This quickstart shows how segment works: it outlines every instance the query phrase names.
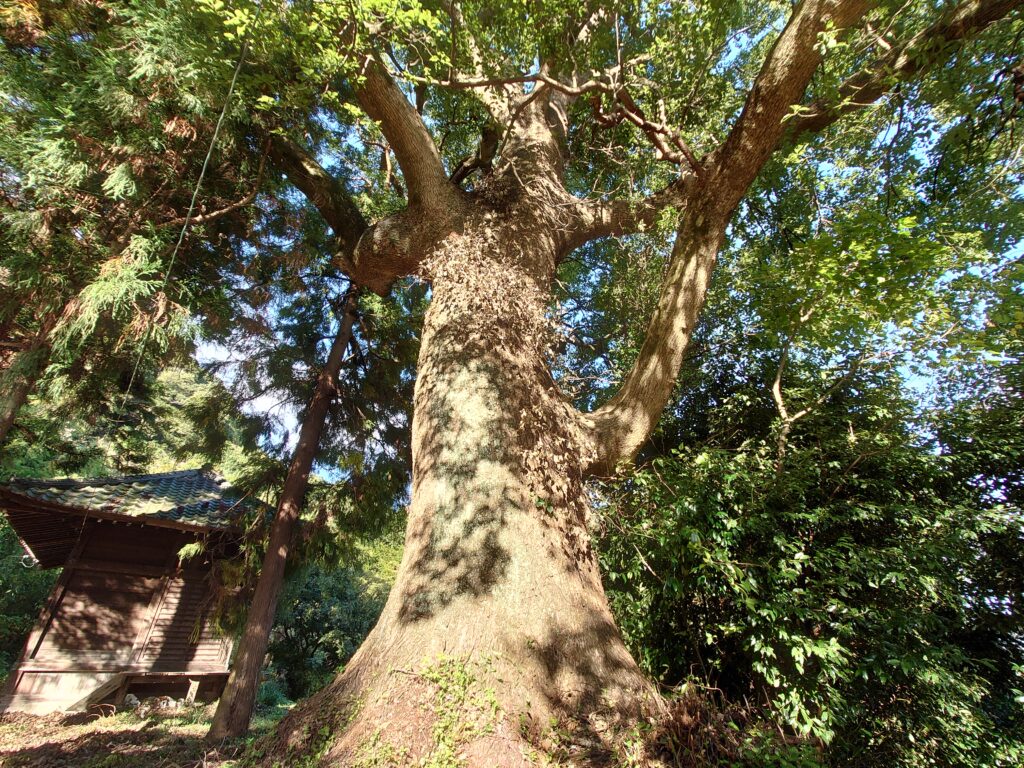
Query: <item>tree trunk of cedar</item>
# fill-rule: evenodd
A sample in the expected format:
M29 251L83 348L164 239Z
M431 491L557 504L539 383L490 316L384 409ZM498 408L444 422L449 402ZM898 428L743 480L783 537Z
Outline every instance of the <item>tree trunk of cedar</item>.
M207 739L214 740L238 737L247 731L256 697L260 674L269 641L287 558L329 405L336 390L338 373L351 336L356 307L355 293L351 291L345 302L338 332L334 340L325 366L320 375L304 420L271 528L266 552L243 632L226 686L219 703Z
M487 767L528 765L555 727L573 729L573 741L598 745L624 717L633 718L656 697L624 645L610 613L586 527L587 505L581 470L590 447L577 414L557 391L546 364L548 290L554 273L556 245L543 231L545 222L533 214L497 227L483 215L452 237L423 265L432 283L432 299L422 334L412 426L413 478L403 561L378 624L341 675L290 713L267 748L267 764L285 763L302 753L320 755L320 765L454 764Z
M16 355L7 371L0 372L0 446L3 446L21 408L27 400L45 366L49 353L48 336L55 323L56 317L50 314L44 321L42 326L29 347Z
M20 376L3 396L2 406L0 404L0 447L4 444L8 434L13 426L17 414L21 407L25 403L34 384L33 380Z

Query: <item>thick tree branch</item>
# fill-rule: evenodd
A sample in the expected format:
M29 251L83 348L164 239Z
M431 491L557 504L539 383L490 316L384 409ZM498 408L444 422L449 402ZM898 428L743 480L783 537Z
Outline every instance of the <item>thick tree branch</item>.
M404 175L409 192L409 205L435 208L443 204L455 190L448 180L437 149L420 115L378 60L369 54L364 63L363 78L356 88L356 96L362 107L371 118L379 123L382 132L390 144Z
M888 46L882 55L870 66L851 77L839 88L839 100L830 104L815 101L808 111L793 119L789 129L794 137L802 133L822 130L844 116L875 103L899 82L907 80L924 70L940 64L953 53L959 43L1005 17L1015 9L1024 5L1024 0L969 0L948 12L938 21L903 43Z
M704 302L718 250L724 236L724 224L706 221L699 211L704 207L695 200L685 210L656 308L649 322L645 338L637 359L615 396L606 404L584 418L590 424L595 441L595 458L585 471L590 475L609 476L615 473L619 465L631 461L653 431L670 396L688 344Z
M340 181L326 171L308 151L291 140L278 134L271 134L269 138L269 154L274 165L310 200L333 231L341 252L346 258L350 258L361 236L368 229L368 224Z
M588 472L611 474L620 463L630 461L650 435L669 397L708 287L711 270L731 214L788 129L785 118L801 98L822 56L817 42L826 28L838 33L854 24L869 8L865 0L807 0L799 5L768 55L738 119L724 143L703 162L702 183L686 206L656 312L652 317L638 359L625 378L620 390L609 403L587 417L594 429L597 456ZM1022 4L1022 0L968 0L905 44L891 47L876 67L850 81L846 92L857 105L877 98L888 83L914 75L948 55L951 45L986 27ZM852 108L804 116L803 130L824 127ZM603 221L619 221L626 215L612 207ZM802 416L789 416L790 423Z
M806 0L798 5L767 57L737 121L724 143L703 162L702 188L687 201L657 307L652 316L638 357L615 396L604 406L586 417L593 429L596 457L587 470L591 474L612 474L620 464L631 461L652 432L669 399L689 341L705 299L715 261L733 210L779 142L791 105L799 101L822 57L818 47L819 35L828 28L843 30L867 12L867 0Z
M716 207L727 215L733 210L778 144L786 128L784 121L793 104L799 103L814 72L823 60L818 37L829 28L836 34L856 23L868 11L870 0L805 0L797 6L785 28L773 45L751 89L740 115L723 144L713 153L706 163L720 188Z
M342 184L330 174L303 148L286 138L274 135L271 145L271 159L319 210L334 232L339 246L335 258L338 267L356 284L383 295L387 293L395 279L414 270L426 243L435 241L445 230L445 217L427 213L430 209L423 206L409 207L371 226L365 220L346 192ZM453 189L448 180L444 177L444 184Z
M569 236L569 251L592 240L604 237L615 237L644 231L653 227L660 213L669 208L682 208L689 197L697 189L698 176L689 171L662 189L640 200L625 200L621 199L603 200L589 199L580 201L577 212L576 223Z

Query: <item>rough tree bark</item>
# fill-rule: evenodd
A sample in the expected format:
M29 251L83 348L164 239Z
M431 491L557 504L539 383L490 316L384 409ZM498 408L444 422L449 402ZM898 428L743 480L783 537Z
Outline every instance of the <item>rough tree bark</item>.
M395 152L411 193L407 209L371 226L339 261L359 282L383 293L398 276L416 274L431 282L432 298L422 334L414 403L412 493L402 564L380 621L336 681L292 710L265 751L267 765L311 755L323 765L446 764L447 757L469 766L525 766L554 723L571 730L576 744L608 742L619 725L658 705L657 696L628 652L611 616L586 528L588 475L607 474L636 455L665 407L700 310L729 218L787 129L783 119L800 99L821 59L819 32L856 25L869 3L811 0L798 5L765 61L740 115L720 148L682 168L677 182L639 203L577 199L564 186L566 115L572 100L585 92L573 74L562 79L543 65L532 92L515 97L507 83L474 85L498 125L509 125L507 139L490 173L467 194L441 175L436 149L417 112L371 56L355 94ZM549 371L545 350L550 336L545 316L558 263L574 248L594 238L640 230L665 206L679 209L679 234L639 358L610 403L591 414L580 413L562 396ZM337 232L347 226L346 215L331 219L335 205L316 203L330 194L312 157L293 147L302 160L292 177ZM965 25L983 29L992 18L959 14L957 25L935 26L937 37L963 39ZM883 59L868 80L891 83L904 73Z
M242 735L247 731L256 697L260 673L266 653L289 550L292 544L311 469L317 450L330 403L337 391L339 371L351 337L357 307L356 290L350 290L344 301L338 329L323 369L320 373L304 419L271 527L266 552L227 683L206 738L217 741Z
M515 765L523 762L520 727L539 735L553 719L580 714L615 719L654 701L651 689L624 646L610 614L586 528L583 461L593 450L585 424L559 393L548 371L544 349L549 338L545 310L559 248L549 210L521 202L493 210L480 205L423 266L432 283L432 299L423 330L414 405L412 497L402 564L383 616L340 680L315 697L292 722L308 729L307 717L345 718L357 699L360 711L344 737L332 746L327 764L350 764L376 750L407 750L410 763L446 748L445 737L476 765ZM437 736L433 676L463 674L472 679L450 735ZM384 735L376 732L382 723L391 723ZM539 215L548 220L538 236Z
M34 385L34 376L25 374L17 377L9 377L15 380L5 382L2 405L0 403L0 447L3 446L10 431L14 424L18 412L27 400Z
M56 323L56 315L52 313L45 317L40 328L27 347L14 355L9 367L0 373L0 442L0 448L4 445L20 409L24 405L46 367L50 352L49 336Z

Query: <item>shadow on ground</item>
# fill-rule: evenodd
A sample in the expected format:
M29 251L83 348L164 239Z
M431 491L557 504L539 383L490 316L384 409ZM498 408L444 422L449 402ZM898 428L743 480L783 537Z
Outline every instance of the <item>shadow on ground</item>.
M106 717L84 713L67 715L59 714L41 716L13 713L0 714L0 765L5 768L186 768L203 765L212 768L235 768L249 741L209 745L203 739L210 723L204 707L163 715L153 715L144 719L128 712ZM273 726L266 723L262 730ZM252 736L261 735L257 729Z

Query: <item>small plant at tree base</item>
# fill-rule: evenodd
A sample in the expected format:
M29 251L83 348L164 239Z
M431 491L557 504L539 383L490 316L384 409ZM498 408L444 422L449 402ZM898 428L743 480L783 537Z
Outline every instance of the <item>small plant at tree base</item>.
M474 661L448 656L441 656L420 670L419 675L433 686L432 711L436 719L432 730L433 748L424 763L425 768L455 768L464 764L458 753L460 746L474 739L492 733L499 717L500 709L493 689L479 689L477 677L474 670L479 667L492 672L492 664L488 659Z
M376 730L370 739L359 748L356 755L356 761L351 768L400 768L408 763L408 749L397 746L382 737L381 730Z

